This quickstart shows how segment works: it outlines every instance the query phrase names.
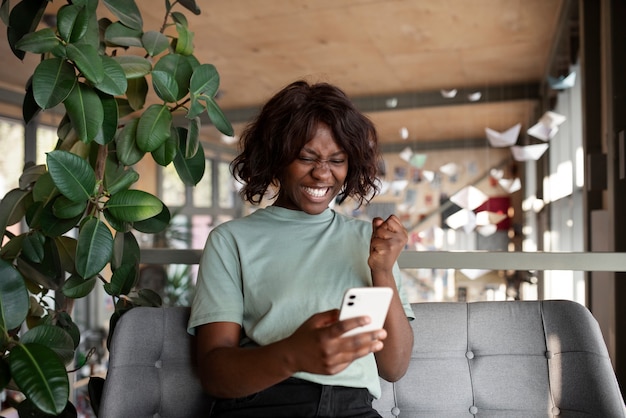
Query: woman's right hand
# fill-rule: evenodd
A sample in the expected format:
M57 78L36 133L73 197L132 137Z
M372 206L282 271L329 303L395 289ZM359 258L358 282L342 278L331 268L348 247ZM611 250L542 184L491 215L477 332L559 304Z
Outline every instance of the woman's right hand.
M383 340L388 336L384 329L360 333L352 336L342 337L345 332L368 323L370 318L363 316L339 321L339 310L336 309L319 313L312 316L306 321L289 337L283 342L289 346L288 353L290 366L294 372L305 372L329 375L338 373L346 368L353 361L368 354L380 351L383 347Z

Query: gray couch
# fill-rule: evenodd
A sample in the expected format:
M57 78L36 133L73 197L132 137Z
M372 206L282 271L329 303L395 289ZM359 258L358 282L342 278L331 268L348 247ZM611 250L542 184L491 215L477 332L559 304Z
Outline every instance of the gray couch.
M525 301L521 302L424 303L412 305L417 319L412 322L415 338L412 360L407 374L394 384L382 380L383 394L374 404L383 417L580 417L626 417L623 400L597 323L586 307L570 301ZM189 310L185 308L134 308L123 316L113 335L109 367L102 394L98 417L103 418L171 418L206 417L210 406L210 398L204 394L194 373L192 339L185 331Z

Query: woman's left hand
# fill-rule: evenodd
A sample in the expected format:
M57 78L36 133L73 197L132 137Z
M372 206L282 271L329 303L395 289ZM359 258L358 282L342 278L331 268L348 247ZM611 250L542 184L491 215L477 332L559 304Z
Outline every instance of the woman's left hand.
M408 233L396 215L391 215L385 220L379 217L374 218L372 222L372 235L370 245L370 252L368 260L368 265L373 272L378 271L391 271L400 253L404 248L408 240Z

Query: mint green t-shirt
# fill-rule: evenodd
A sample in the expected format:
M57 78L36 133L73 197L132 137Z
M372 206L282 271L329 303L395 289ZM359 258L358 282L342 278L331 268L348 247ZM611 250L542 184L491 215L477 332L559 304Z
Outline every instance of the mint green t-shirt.
M305 321L316 313L340 307L343 294L350 287L372 286L370 270L367 263L372 227L370 222L342 215L329 208L318 215L273 206L260 209L249 215L220 225L210 232L201 260L195 296L187 329L193 335L197 326L213 322L233 322L242 325L246 338L259 345L265 345L288 337ZM374 355L370 354L353 362L350 366L338 374L330 376L296 372L295 377L322 384L355 387L366 387L377 399L380 395L380 384ZM402 289L399 267L395 265L394 274L407 317L413 318L413 312Z

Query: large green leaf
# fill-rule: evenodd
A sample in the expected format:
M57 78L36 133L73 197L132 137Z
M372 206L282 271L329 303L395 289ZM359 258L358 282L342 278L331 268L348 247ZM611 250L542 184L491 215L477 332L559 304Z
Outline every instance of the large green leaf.
M89 15L88 10L84 7L71 4L67 4L60 8L57 13L57 27L59 34L64 41L68 43L72 43L77 41L83 37L87 32L89 24Z
M38 210L36 219L39 223L39 225L33 224L29 225L32 227L39 227L47 236L54 237L60 236L68 232L74 228L79 220L82 218L82 213L72 218L61 218L54 215L53 202L50 202L44 206L40 206Z
M16 328L22 324L28 314L29 304L28 292L22 275L9 263L0 258L0 276L3 280L0 280L0 316L2 314L0 326L3 333Z
M98 133L94 139L95 142L101 145L105 145L113 141L117 132L119 116L117 101L114 97L104 93L99 94L104 113L104 119L101 127Z
M40 62L34 71L32 81L34 98L38 106L44 109L53 108L65 100L71 93L77 83L74 67L66 61L60 58L50 58Z
M147 108L141 116L137 127L136 138L136 143L138 148L143 151L148 152L154 151L164 143L170 136L170 129L172 125L172 116L168 107L164 105L153 104Z
M189 30L187 26L177 23L176 26L178 37L176 41L175 52L182 55L189 55L193 54L194 50L193 43L194 37L194 33Z
M26 165L19 179L19 188L23 190L31 187L42 175L46 173L46 168L45 164L33 164L29 165Z
M201 122L199 116L190 120L188 126L187 134L185 144L184 154L185 158L189 158L193 157L196 153L198 149L200 141L199 136L200 126Z
M73 90L64 102L67 112L79 138L86 143L91 142L98 134L104 119L104 111L102 103L97 94L93 89L81 83L77 83Z
M64 295L70 298L76 299L84 297L90 294L95 287L97 280L95 276L91 278L85 279L77 275L71 275L66 281L62 288L62 291Z
M109 210L114 217L122 221L131 222L141 221L153 217L162 211L163 204L158 198L151 194L144 191L131 189L122 191L112 196L105 205L105 208Z
M141 160L146 153L137 147L137 127L139 123L139 119L131 119L119 132L115 139L118 160L125 165L131 166Z
M136 264L124 264L114 271L110 282L105 284L104 287L105 291L109 294L115 296L125 295L129 293L136 284L138 277L138 270Z
M26 210L24 204L25 200L29 199L30 193L26 191L18 189L13 189L6 194L0 201L0 239L3 237L7 226L13 225L21 220L24 216Z
M64 271L71 273L75 273L75 262L77 239L66 236L61 236L53 238L56 245L59 256L60 264Z
M226 117L219 106L212 97L205 96L204 98L206 103L207 109L208 114L210 119L218 130L222 133L227 136L234 136L234 130L230 122Z
M178 85L176 81L172 75L168 72L156 70L152 72L152 82L154 90L156 93L163 101L172 103L176 102L178 94Z
M35 343L43 345L53 350L67 366L74 358L74 345L72 337L63 329L59 327L51 325L44 324L32 328L21 336L21 342L25 344L28 343Z
M56 150L47 153L47 163L49 172L56 186L62 194L71 200L76 202L88 199L93 194L96 183L96 178L95 173L87 161L80 157L67 151Z
M214 97L219 88L220 79L219 74L215 66L211 64L202 64L194 69L190 82L190 91L191 95L197 97L201 95L206 95Z
M82 214L85 210L87 206L88 200L73 201L69 199L64 196L59 196L54 202L52 207L53 213L56 217L63 219L71 219L76 217Z
M195 0L179 0L179 3L184 7L189 10L196 15L200 15L201 11L198 7Z
M109 46L136 47L142 47L143 45L141 38L143 34L141 30L132 29L119 22L114 22L108 26L105 32L105 40Z
M128 86L126 91L126 95L128 100L128 104L132 111L140 110L144 107L149 89L146 77L136 78L128 79Z
M133 29L142 30L143 26L143 21L139 10L134 0L103 0L103 2L110 11L125 25Z
M22 105L22 116L25 124L29 123L40 113L41 109L37 104L34 98L33 88L32 83L32 76L27 83L24 97Z
M15 45L25 35L35 30L39 24L47 6L49 0L23 0L15 5L11 11L9 17L9 22L7 30L7 39L14 55L21 60L25 57L25 52L17 49Z
M119 171L112 172L110 171L105 171L105 179L104 177L105 188L108 192L108 193L112 195L124 190L128 189L133 184L139 180L139 174L132 168L124 169L124 166L119 166Z
M125 94L128 84L123 68L119 63L119 62L112 58L105 55L100 55L100 57L104 71L104 77L102 82L96 84L95 87L102 92L115 96Z
M76 269L78 274L84 278L89 278L99 273L109 262L113 251L113 237L110 230L103 222L96 218L91 218L84 223L80 230L78 240L76 257Z
M8 358L9 365L13 379L21 391L42 411L51 415L57 415L63 411L67 403L69 395L69 379L63 363L58 355L52 350L44 345L33 343L19 344L12 349Z
M154 56L158 55L168 49L169 45L169 42L166 36L160 32L156 31L148 31L143 34L141 39L144 48L150 56Z
M186 134L184 138L181 134L180 149L179 151L174 159L174 165L177 173L185 185L193 187L203 178L206 165L204 151L200 143L196 153L194 156L188 159L184 158L184 149L186 141Z
M120 56L112 57L119 63L123 70L127 79L130 79L143 77L150 73L152 66L151 62L147 59L142 57L131 55L124 55Z
M61 45L61 41L57 37L54 31L50 28L43 28L41 30L27 34L16 44L16 48L20 49L20 50L39 54L48 53Z
M178 133L177 129L172 127L170 131L171 133L170 137L158 148L151 153L153 158L156 163L164 167L168 165L172 162L178 151Z
M41 263L44 259L44 250L45 236L41 232L37 231L32 231L32 233L27 234L25 238L22 243L22 256L28 260L35 263Z
M171 214L167 206L163 205L162 211L157 215L143 221L134 222L133 227L138 231L149 234L156 234L161 232L165 230L170 224L171 218Z
M140 247L133 233L131 232L127 232L123 233L116 233L114 240L114 250L111 262L111 269L114 271L123 265L133 265L138 266L140 258Z
M60 194L59 190L56 187L49 172L46 172L37 180L33 187L33 200L36 202L46 202L53 199L55 195L56 196Z
M187 57L180 54L167 54L159 59L154 66L154 71L162 71L170 74L175 79L178 86L178 94L175 100L180 100L188 94L190 85L190 80L193 73L193 69L191 64Z
M67 44L66 49L68 58L73 61L84 77L92 83L97 85L103 81L105 76L103 63L99 53L92 45L86 44Z

